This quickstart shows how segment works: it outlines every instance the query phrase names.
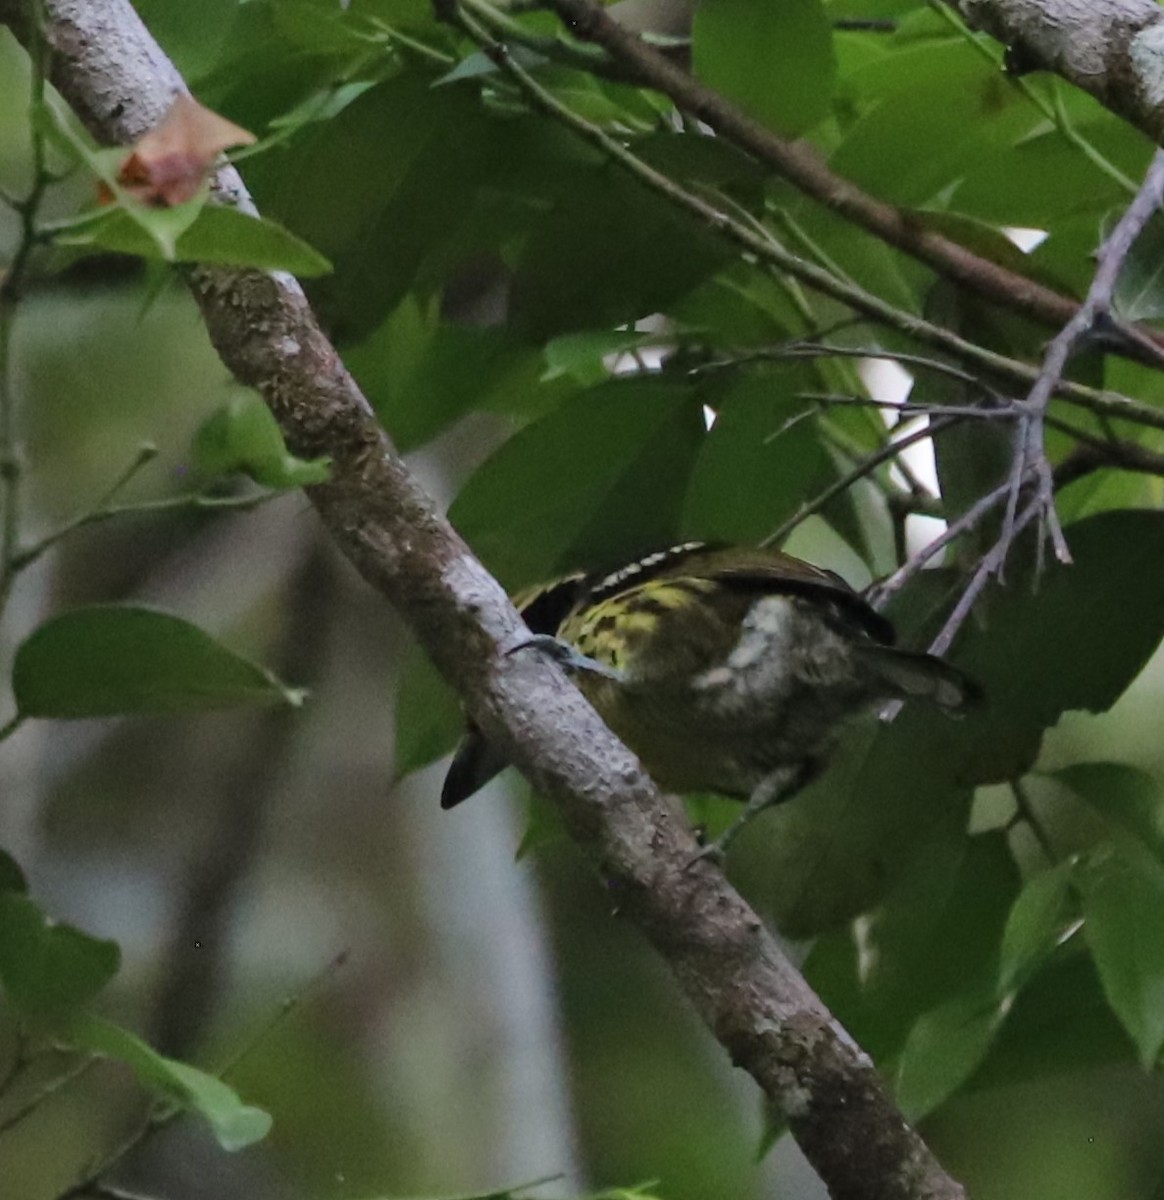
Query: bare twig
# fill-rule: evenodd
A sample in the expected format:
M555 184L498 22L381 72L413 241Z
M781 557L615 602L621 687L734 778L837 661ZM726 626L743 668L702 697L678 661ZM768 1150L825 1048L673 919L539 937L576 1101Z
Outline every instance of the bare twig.
M1000 537L980 561L969 582L939 633L930 644L930 653L941 656L948 650L954 638L969 615L982 592L992 578L999 574L1010 544ZM1037 495L1014 518L1011 524L1011 540L1034 521L1042 516L1042 498Z
M891 575L875 584L866 592L866 597L875 608L881 609L934 557L944 548L960 537L976 528L986 516L1004 500L1007 494L1008 484L1002 484L982 497L956 520L950 522L946 530L914 554L909 561Z
M782 345L745 351L724 358L684 368L693 376L744 366L754 362L804 358L841 357L891 361L907 368L937 373L974 387L997 404L1002 402L1002 392L981 376L974 375L940 359L914 353L901 352L875 346L851 347L794 339ZM1119 419L1151 428L1164 429L1164 410L1106 390L1100 390L1061 379L1055 385L1055 396L1071 405L1093 413L1101 420ZM1030 389L1038 377L1038 370L1024 363L994 354L989 362L969 354L958 353L956 357L981 368L1001 380Z
M1113 289L1133 244L1164 197L1164 152L1156 151L1139 192L1098 251L1096 271L1089 291L1080 309L1049 344L1040 371L1022 406L1026 411L1018 422L1006 512L996 554L991 555L996 570L1001 576L1009 549L1018 530L1016 516L1021 492L1029 475L1034 473L1036 516L1045 523L1057 558L1066 564L1072 560L1055 508L1052 469L1044 446L1044 431L1047 408L1070 359L1082 342L1111 319Z
M910 446L933 437L935 433L947 428L961 418L950 417L937 419L906 435L890 440L883 446L863 458L812 499L801 505L797 511L762 541L761 545L780 545L792 531L810 517L819 513L833 500L885 463L892 460Z
M94 1067L99 1060L97 1057L85 1057L64 1071L46 1082L20 1107L0 1121L0 1135L7 1133L32 1115L42 1106Z

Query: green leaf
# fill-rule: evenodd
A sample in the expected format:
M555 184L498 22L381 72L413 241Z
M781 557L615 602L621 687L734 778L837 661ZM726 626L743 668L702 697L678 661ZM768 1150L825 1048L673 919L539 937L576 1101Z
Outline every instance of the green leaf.
M1075 764L1052 773L1048 776L1063 784L1082 799L1110 825L1114 836L1127 835L1139 847L1146 850L1159 862L1164 864L1164 800L1158 781L1146 771L1126 764L1095 762Z
M251 216L233 207L193 201L169 208L139 206L141 211L130 212L128 206L107 208L62 228L53 239L60 245L131 254L162 261L211 263L265 270L281 270L305 277L321 276L332 270L329 262L312 247L270 219Z
M213 476L243 472L260 484L275 489L293 489L326 482L331 473L327 459L303 460L288 453L276 420L260 397L250 391L233 396L199 428L195 441L195 456L201 471Z
M15 859L5 851L0 848L0 892L13 892L24 893L28 891L28 883L23 871Z
M795 398L797 392L820 389L820 378L809 365L800 364L754 373L740 373L725 386L707 388L702 395L718 416L699 450L684 505L682 525L683 535L732 542L756 542L769 535L838 477L834 461L821 444L813 404Z
M1062 939L1070 914L1068 903L1074 866L1074 862L1066 861L1031 878L1024 886L1011 909L1003 936L999 967L998 995L1003 996L1022 985L1049 956Z
M1059 948L1013 997L1013 1003L990 1054L975 1077L975 1086L987 1087L1061 1077L1068 1071L1085 1071L1114 1064L1129 1065L1135 1061L1135 1049L1104 997L1093 960L1080 937Z
M1086 940L1090 946L1108 1002L1137 1047L1141 1063L1146 1069L1155 1063L1164 1044L1164 878L1154 865L1141 865L1120 855L1116 850L1095 858L1088 869L1080 873Z
M1120 317L1128 321L1152 320L1164 316L1164 221L1157 212L1151 219L1131 248L1118 278L1113 298L1115 308Z
M549 410L570 386L565 379L551 386L539 382L543 364L538 349L519 341L506 327L474 328L440 318L439 299L430 300L411 295L365 340L345 354L345 361L399 448L407 451L431 439L467 412L488 409L523 415Z
M844 1019L856 1039L880 1062L899 1053L911 1027L921 1015L959 997L993 995L997 971L998 947L1011 902L1018 891L1018 874L1003 834L996 832L967 836L964 808L947 812L908 843L910 852L903 864L883 856L881 861L893 872L891 886L881 905L863 918L859 931L860 971L855 960L847 967L840 947L834 945L812 964L813 978L824 969L827 987L845 1002ZM846 864L832 861L820 873L820 881L827 890L838 886L831 876Z
M534 227L522 251L512 279L510 319L526 339L536 343L567 332L625 325L666 308L734 257L727 244L700 221L674 207L636 181L617 173L590 171L580 173L575 184Z
M510 193L516 126L495 121L480 105L475 87L460 85L432 89L427 71L407 71L375 84L329 120L302 130L292 154L261 156L248 161L248 179L261 212L277 219L325 255L334 265L333 273L314 287L313 302L319 305L334 336L345 342L363 340L399 304L424 269L429 282L446 266L461 266L470 254L458 241L473 213L493 202L497 186Z
M898 1068L896 1092L899 1104L908 1120L917 1120L932 1112L965 1082L984 1060L1005 1017L1005 1005L994 997L971 994L957 997L924 1014L911 1029Z
M395 776L399 778L428 764L452 750L465 728L465 718L456 695L423 652L416 646L411 652L400 677L395 710L395 751L393 767Z
M595 330L565 335L551 340L544 348L546 371L542 378L549 381L565 375L585 386L597 385L610 377L610 371L605 362L606 357L635 349L658 339L658 335L622 330Z
M879 102L866 109L850 127L830 160L835 171L891 203L917 208L957 206L956 186L977 164L977 156L989 147L1023 136L1040 118L992 64L985 62L970 49L957 46L945 51L928 47L907 59L894 57L894 83Z
M695 14L692 33L693 67L702 81L738 103L750 115L787 136L799 135L822 119L829 110L835 73L831 26L820 0L782 0L778 3L756 3L752 0L702 0Z
M52 619L40 626L18 647L13 670L13 687L19 713L25 717L69 719L123 715L191 712L250 704L282 702L298 705L303 694L285 686L263 668L230 651L201 630L178 617L145 608L113 605L81 608Z
M1008 578L1008 586L989 587L955 646L955 661L983 686L986 701L961 721L933 725L934 753L945 761L945 770L969 784L1005 782L1028 771L1035 762L1043 733L1068 710L1107 711L1138 675L1164 637L1164 573L1155 568L1164 554L1164 512L1114 509L1069 525L1065 531L1075 562L1070 567L1050 562L1036 585L1019 570ZM918 630L920 645L932 634L963 584L960 576L944 569L922 573L892 609L895 617L908 613L906 627Z
M270 1115L262 1109L244 1104L235 1091L221 1080L187 1064L164 1057L127 1030L91 1014L78 1014L70 1023L71 1038L77 1045L128 1064L143 1083L153 1087L184 1108L199 1114L208 1121L219 1144L227 1151L240 1150L264 1138L273 1124Z
M120 964L120 950L116 943L93 937L70 925L53 923L28 896L16 891L0 891L0 982L13 1005L27 1015L43 1017L85 1003L94 997L116 974Z
M229 41L238 7L237 0L202 0L196 7L181 0L137 0L135 7L155 38L160 42L187 80L193 80L210 68Z
M675 539L677 512L691 462L704 434L697 395L690 387L658 379L613 380L570 398L545 418L524 428L487 460L469 480L449 511L451 520L503 583L512 588L547 580L565 570L625 561Z
M177 240L176 260L220 264L274 271L285 271L303 278L313 278L329 274L332 269L330 262L309 244L269 218L253 216L231 207L220 205L207 205L192 226Z

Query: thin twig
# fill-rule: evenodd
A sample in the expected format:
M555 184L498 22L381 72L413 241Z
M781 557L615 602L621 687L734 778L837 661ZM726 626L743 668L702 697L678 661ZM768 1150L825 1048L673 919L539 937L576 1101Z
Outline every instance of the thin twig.
M33 545L22 550L14 558L15 569L22 569L34 562L61 540L80 528L114 518L186 511L247 511L280 496L282 492L263 492L239 496L214 496L201 493L190 493L153 500L120 504L108 504L78 516Z
M873 585L866 594L866 598L878 610L883 609L894 596L934 557L949 544L978 526L985 517L1006 498L1008 485L1004 483L983 496L957 519L949 523L946 530L915 553L902 567L886 578Z
M1130 249L1164 198L1164 151L1156 151L1139 192L1098 250L1096 271L1086 297L1078 311L1049 344L1041 368L1022 406L1027 410L1017 425L1007 506L999 542L996 570L1001 574L1010 547L1018 531L1017 520L1020 493L1030 473L1034 472L1036 512L1031 515L1044 522L1057 559L1068 564L1072 559L1055 507L1052 471L1045 447L1045 413L1070 359L1082 341L1110 319L1114 289Z
M872 397L831 392L804 391L794 393L794 398L813 402L825 407L847 407L868 408L901 414L902 420L921 415L944 416L956 416L974 420L1012 420L1017 416L1017 410L1009 404L998 407L967 405L949 405L938 402L931 404L925 402L884 400Z
M914 353L899 352L875 346L849 347L794 339L785 344L743 352L728 357L683 367L692 377L761 362L801 358L841 357L890 361L905 367L935 372L976 388L996 404L1004 402L1002 393L985 380L942 360ZM1055 387L1055 396L1067 403L1093 413L1101 420L1118 419L1156 429L1164 429L1164 410L1109 391L1091 388L1061 379ZM988 363L969 355L957 354L959 358L991 371L1010 382L1028 388L1037 380L1038 370L1018 361L992 355L993 361Z
M992 578L997 576L1004 560L1009 543L1005 544L1001 536L980 561L969 582L939 633L930 645L930 653L941 656L948 650L954 638L969 615L982 592ZM1043 512L1041 497L1037 495L1021 512L1016 515L1012 524L1012 540L1034 521L1040 518Z
M849 471L843 474L811 500L801 505L799 510L759 543L764 546L779 544L796 528L810 517L819 513L832 501L861 479L866 477L883 464L893 459L911 445L930 438L936 433L951 426L961 418L947 418L933 421L905 436L888 442L882 447L863 458Z
M34 1113L43 1105L94 1067L101 1060L95 1056L84 1058L59 1075L43 1084L24 1104L0 1121L0 1135L6 1134Z

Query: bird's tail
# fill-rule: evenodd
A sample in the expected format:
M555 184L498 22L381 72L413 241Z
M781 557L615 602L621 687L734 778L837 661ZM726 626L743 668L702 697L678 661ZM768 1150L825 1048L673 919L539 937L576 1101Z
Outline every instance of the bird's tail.
M979 685L962 671L941 659L929 654L900 650L892 647L870 644L858 647L860 656L874 673L887 685L887 689L902 699L924 698L952 715L962 715L984 699Z
M448 810L471 796L504 769L508 763L504 756L489 743L479 730L471 728L462 739L455 752L443 785L441 797L441 807Z

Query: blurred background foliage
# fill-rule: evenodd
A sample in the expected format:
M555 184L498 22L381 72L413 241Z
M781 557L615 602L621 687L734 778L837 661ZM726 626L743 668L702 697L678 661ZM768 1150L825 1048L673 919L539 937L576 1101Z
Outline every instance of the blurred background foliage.
M16 312L9 369L17 397L26 545L88 511L153 442L116 500L133 511L77 529L17 576L0 633L8 660L36 627L78 605L115 601L164 608L311 693L305 704L197 715L28 721L2 745L0 836L45 912L121 946L121 971L95 1004L168 1055L217 1069L275 1121L265 1142L229 1156L191 1119L155 1133L111 1177L152 1197L285 1200L477 1192L559 1175L547 1196L649 1181L668 1200L824 1194L787 1137L764 1155L766 1121L750 1081L737 1076L537 800L509 775L452 815L437 811L441 764L459 729L458 709L394 617L327 545L290 466L262 440L261 468L220 451L257 419L210 349L192 302L162 264L110 253L100 236L39 260ZM839 348L917 349L907 340L742 259L727 241L620 172L597 148L529 107L488 59L414 0L139 0L138 9L204 103L259 135L239 159L261 211L326 256L334 269L310 283L312 301L387 428L488 566L510 587L616 562L684 537L757 540L781 531L900 429L870 408L811 400L884 386L858 359L780 353L825 331ZM1150 1197L1163 1195L1164 849L1161 798L1164 600L1159 478L1110 471L1075 482L1059 498L1076 562L1031 584L1023 560L958 639L954 657L984 681L991 705L958 727L920 712L856 729L826 779L749 831L729 872L786 937L812 982L882 1068L942 1160L978 1200ZM945 11L909 0L704 0L689 49L696 71L778 132L808 138L841 174L999 259L1077 295L1089 285L1095 247L1151 158L1147 139L1050 76L1004 77L998 48L969 37ZM909 313L926 313L1010 355L1036 362L1049 332L962 294L683 120L658 95L603 80L536 52L555 22L532 13L521 58L556 96L684 187L710 196ZM786 545L865 586L1006 474L1009 450L980 422L923 441L904 469L884 462L794 527ZM149 1103L121 1068L102 1063L10 1127L7 1121L66 1061L52 1054L36 1059L0 1097L4 1200L53 1198L136 1127ZM28 61L12 40L0 40L0 183L17 195L29 186ZM925 644L984 545L967 544L909 586L893 607L907 644ZM1164 377L1132 362L1089 355L1077 376L1158 405ZM1151 229L1124 275L1123 311L1146 321L1162 316ZM93 175L75 164L48 192L42 218L64 220L93 200ZM690 6L632 0L624 16L683 34ZM0 1062L19 1059L26 1019L4 1008ZM945 380L920 372L912 398L956 403ZM1120 436L1157 450L1159 432L1131 425ZM0 207L0 235L10 255L20 231ZM703 797L696 812L714 825L723 805ZM1028 254L1002 233L1039 231Z

